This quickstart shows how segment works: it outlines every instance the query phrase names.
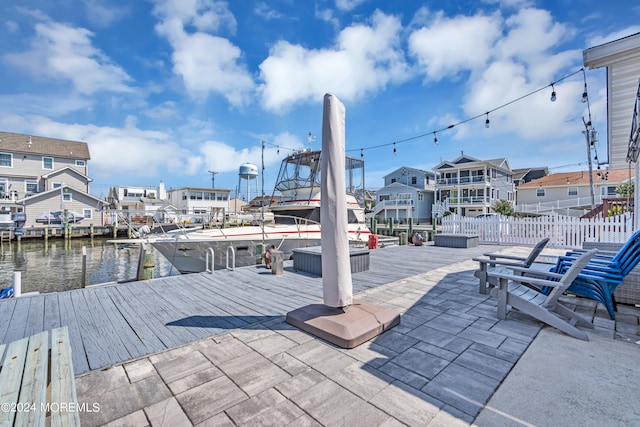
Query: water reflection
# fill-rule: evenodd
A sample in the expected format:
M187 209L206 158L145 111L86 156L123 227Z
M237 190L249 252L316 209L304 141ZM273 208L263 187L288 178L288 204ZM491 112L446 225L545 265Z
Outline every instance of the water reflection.
M38 291L42 293L82 288L82 247L86 246L87 284L94 284L130 280L136 277L139 253L139 248L135 246L127 247L106 242L106 239L51 239L47 242L43 241L30 241L3 243L0 247L0 289L12 285L12 271L20 271L22 275L22 292ZM159 277L178 274L164 257L150 247L155 259L154 276Z

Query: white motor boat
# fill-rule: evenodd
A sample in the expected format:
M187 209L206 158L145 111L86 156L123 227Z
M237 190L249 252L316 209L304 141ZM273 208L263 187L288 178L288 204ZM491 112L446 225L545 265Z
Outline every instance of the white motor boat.
M260 254L271 245L275 245L277 250L284 252L285 259L290 258L294 248L317 246L321 243L320 199L321 189L320 180L321 152L308 149L289 155L283 160L274 190L282 194L279 203L269 208L273 216L265 214L265 220L256 225L195 231L188 233L176 233L171 236L158 236L148 239L148 242L170 261L175 268L182 273L205 272L207 256L218 267L227 266L227 255L231 265L235 256L235 266L254 265L260 260ZM348 239L356 245L365 245L371 233L366 224L364 210L353 195L355 187L352 182L356 179L363 183L364 179L356 176L359 168L364 177L364 160L347 157L346 162L348 226Z

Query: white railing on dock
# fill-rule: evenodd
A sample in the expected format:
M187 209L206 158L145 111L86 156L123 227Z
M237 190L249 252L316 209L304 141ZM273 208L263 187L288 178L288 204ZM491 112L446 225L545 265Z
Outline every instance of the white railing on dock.
M548 246L581 248L583 242L625 243L633 233L632 221L625 216L585 219L561 216L547 216L535 218L519 218L504 216L477 218L464 217L456 215L452 215L442 218L442 232L458 234L478 234L480 243L530 245L534 245L540 240L547 237L551 239Z
M235 250L232 246L228 246L227 248L226 259L226 269L229 270L235 270ZM232 262L231 267L230 269L229 258L229 253L231 253L232 257Z
M213 273L215 269L215 266L214 249L212 248L208 248L206 252L205 265L205 271L210 274L214 274Z

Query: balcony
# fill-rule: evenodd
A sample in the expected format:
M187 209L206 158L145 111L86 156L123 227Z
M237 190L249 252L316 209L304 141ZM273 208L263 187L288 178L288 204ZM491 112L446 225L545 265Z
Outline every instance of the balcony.
M454 197L446 199L450 206L459 205L486 205L490 203L490 201L488 198L480 196L470 196L466 197Z
M489 177L481 176L473 176L471 177L441 178L437 180L437 185L446 186L468 185L471 184L486 184L490 181Z

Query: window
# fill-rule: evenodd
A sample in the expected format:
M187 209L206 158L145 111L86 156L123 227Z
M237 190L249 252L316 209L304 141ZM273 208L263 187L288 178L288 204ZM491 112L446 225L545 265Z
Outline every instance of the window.
M536 196L539 197L544 197L545 195L545 189L540 187L536 191Z
M391 181L391 183L395 183L396 182L396 178L392 178Z
M29 195L33 194L38 192L38 182L34 180L25 180L25 192Z
M86 163L85 162L84 160L76 160L75 163L76 166L80 167L84 167Z
M568 187L568 196L578 196L578 188L576 187Z
M601 187L601 195L604 196L615 196L616 194L615 189L616 191L616 187L614 186L610 186L606 187Z
M59 188L62 186L62 183L57 182L53 182L52 184L52 188L54 189Z
M73 201L72 197L72 193L63 193L63 201L69 202Z
M380 195L379 197L379 201L383 201L391 199L389 195Z
M418 193L418 201L422 202L423 200L424 202L424 194L422 193Z
M217 193L217 200L220 201L227 201L228 199L228 194Z
M42 157L42 169L49 170L53 170L54 168L54 159L51 157Z
M83 215L85 219L92 219L92 210L90 209L83 209Z
M9 167L9 168L13 167L12 163L13 159L13 155L9 153L0 153L0 167Z
M413 176L412 178L411 176L411 185L416 185L417 183L417 177Z

